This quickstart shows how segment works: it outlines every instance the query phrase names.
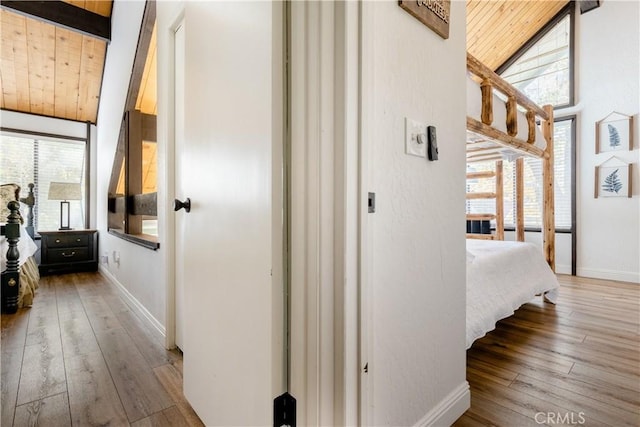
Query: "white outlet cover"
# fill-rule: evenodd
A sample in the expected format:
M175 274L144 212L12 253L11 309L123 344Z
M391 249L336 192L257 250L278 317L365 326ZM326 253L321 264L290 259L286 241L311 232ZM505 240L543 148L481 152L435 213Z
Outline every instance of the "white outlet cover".
M410 118L406 117L405 120L405 154L426 158L426 143L427 139L426 130L426 125Z

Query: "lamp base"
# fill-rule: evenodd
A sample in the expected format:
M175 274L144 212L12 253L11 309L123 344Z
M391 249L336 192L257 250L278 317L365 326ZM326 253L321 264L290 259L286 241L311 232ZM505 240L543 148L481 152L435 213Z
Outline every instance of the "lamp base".
M69 201L60 201L60 226L59 230L70 230L70 205Z

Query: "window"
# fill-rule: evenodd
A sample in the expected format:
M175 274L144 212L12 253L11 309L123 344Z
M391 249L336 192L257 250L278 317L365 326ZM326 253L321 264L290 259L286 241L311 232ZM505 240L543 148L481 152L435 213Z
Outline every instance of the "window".
M109 187L108 213L109 233L152 249L158 249L157 238L158 234L157 223L157 155L156 132L156 53L155 1L147 1L132 74Z
M496 71L502 77L539 105L551 104L555 107L560 107L573 105L573 1L567 6L527 44Z
M3 132L0 142L0 183L15 183L21 186L21 197L26 197L28 190L28 184L33 183L36 202L34 209L34 226L36 230L57 230L60 226L60 200L49 200L49 188L51 182L78 183L82 190L82 200L70 200L70 228L86 228L88 224L88 204L86 187L87 153L87 145L86 140L76 138L70 139L34 136L13 132Z
M573 180L573 166L574 137L575 129L574 118L556 119L554 126L554 161L555 225L557 231L568 231L572 230ZM542 160L534 158L524 157L524 214L525 228L532 230L540 230L542 226L542 210L543 196L542 173ZM507 229L515 227L516 202L515 197L515 161L503 160L504 200L504 222ZM467 213L495 213L495 200L472 199L467 201ZM467 192L495 192L495 178L478 180L469 180L467 184ZM495 170L495 162L470 163L467 167L468 172ZM492 225L495 226L495 220Z

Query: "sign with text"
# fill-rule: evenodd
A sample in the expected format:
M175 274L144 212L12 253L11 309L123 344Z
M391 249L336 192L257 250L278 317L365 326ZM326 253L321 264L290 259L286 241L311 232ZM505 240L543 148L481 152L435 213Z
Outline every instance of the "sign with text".
M415 1L405 0L399 0L399 6L430 28L444 39L448 39L449 35L450 5L450 0L419 0Z

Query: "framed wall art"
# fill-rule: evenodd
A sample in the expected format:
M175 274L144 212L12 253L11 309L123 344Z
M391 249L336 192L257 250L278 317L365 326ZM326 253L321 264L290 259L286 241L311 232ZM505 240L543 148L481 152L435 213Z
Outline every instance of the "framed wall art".
M595 171L595 198L602 197L623 197L632 198L632 164L628 164L619 162L624 164L613 164L616 162L610 162L613 158L608 160L600 166L596 166Z
M451 0L420 0L416 1L410 0L399 0L398 5L424 24L444 39L449 39L450 13L450 6Z
M633 150L633 116L620 113L614 111L601 120L596 123L596 154L603 152L607 152L627 150Z

